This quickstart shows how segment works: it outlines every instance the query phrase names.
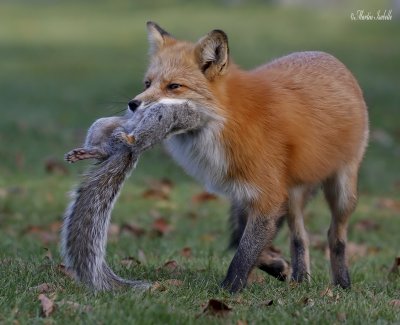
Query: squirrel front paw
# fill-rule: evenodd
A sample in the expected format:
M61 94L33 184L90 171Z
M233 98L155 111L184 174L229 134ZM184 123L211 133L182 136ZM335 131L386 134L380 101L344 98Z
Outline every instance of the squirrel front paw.
M129 145L135 144L136 140L134 136L123 131L116 131L112 135L115 140L119 141L124 144Z

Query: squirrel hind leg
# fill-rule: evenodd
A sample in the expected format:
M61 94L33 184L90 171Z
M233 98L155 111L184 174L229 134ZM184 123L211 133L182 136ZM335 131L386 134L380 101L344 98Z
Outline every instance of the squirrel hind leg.
M66 161L70 163L74 163L81 160L92 159L102 160L106 159L109 155L103 150L99 148L76 148L67 153L64 157Z

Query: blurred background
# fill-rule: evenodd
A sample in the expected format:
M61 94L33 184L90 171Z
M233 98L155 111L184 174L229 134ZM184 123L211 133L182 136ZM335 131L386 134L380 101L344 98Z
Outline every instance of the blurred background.
M399 1L356 1L276 0L162 1L98 0L94 1L4 0L0 3L0 227L4 255L18 254L22 244L15 239L32 224L46 224L60 219L68 200L67 193L88 164L82 163L70 166L63 162L64 153L82 144L87 127L97 118L121 113L129 100L142 90L142 79L147 63L147 44L145 22L149 20L155 21L177 38L195 41L212 29L221 28L228 34L232 58L244 68L251 68L293 51L318 50L329 52L345 63L359 81L369 108L371 131L371 140L360 174L360 192L365 204L372 205L382 198L390 198L385 204L398 208L400 181L400 38ZM176 199L184 207L190 204L190 195L202 190L174 164L160 147L144 155L132 179L128 181L126 197L121 198L121 205L139 213L144 206L136 202L134 207L124 205L147 186L149 180L168 176L177 186ZM385 21L352 21L351 14L357 15L357 9L373 14L391 10L392 19ZM227 207L223 202L221 210L225 215ZM132 217L132 213L125 212L124 218Z

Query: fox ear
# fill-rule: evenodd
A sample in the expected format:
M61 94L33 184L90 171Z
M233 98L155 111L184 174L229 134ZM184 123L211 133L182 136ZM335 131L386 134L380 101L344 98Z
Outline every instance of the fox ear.
M150 55L154 55L157 52L170 41L174 40L174 39L169 33L164 30L154 22L149 21L145 24L147 25L148 37L150 47L149 52Z
M221 30L213 30L204 37L200 39L196 45L195 51L197 60L202 71L207 78L207 79L212 80L219 75L223 75L226 71L228 66L229 60L229 55L228 38L226 34Z

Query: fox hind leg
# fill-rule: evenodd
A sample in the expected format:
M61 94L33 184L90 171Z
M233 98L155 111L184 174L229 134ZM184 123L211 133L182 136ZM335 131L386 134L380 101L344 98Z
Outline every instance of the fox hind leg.
M357 200L357 185L358 163L350 163L339 170L324 182L323 186L326 199L329 205L331 212L331 224L328 233L328 237L333 284L339 285L343 288L350 288L351 284L346 257L347 231L349 218L356 206Z

